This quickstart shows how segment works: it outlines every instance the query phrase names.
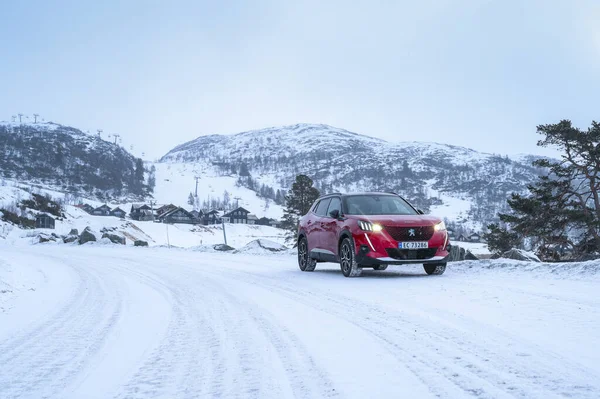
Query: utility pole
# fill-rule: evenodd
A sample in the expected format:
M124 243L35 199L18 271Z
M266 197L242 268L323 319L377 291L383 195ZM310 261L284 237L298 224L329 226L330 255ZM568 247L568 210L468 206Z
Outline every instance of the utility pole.
M226 230L224 221L222 219L222 224L224 239L224 244L227 245Z
M23 114L21 113L18 114L19 120L20 125L22 122L22 118Z
M198 195L198 182L200 178L197 175L195 178L196 183L195 186L195 196L197 199Z
M33 114L34 118L34 123L37 123L37 119L39 116L39 114Z
M153 208L155 204L156 206L156 201L151 201L153 200L149 201L150 203L152 216L153 222L154 220L154 213Z
M240 207L239 206L239 200L242 198L240 197L234 197L234 198L236 201L236 208Z
M11 118L12 118L12 122L15 123L16 121L17 116L16 115L12 115Z
M97 132L99 138L101 138L101 136L103 132L103 131L102 129L98 129Z
M119 134L115 134L113 135L114 139L114 144L117 144L117 139L121 138L120 137L120 135Z

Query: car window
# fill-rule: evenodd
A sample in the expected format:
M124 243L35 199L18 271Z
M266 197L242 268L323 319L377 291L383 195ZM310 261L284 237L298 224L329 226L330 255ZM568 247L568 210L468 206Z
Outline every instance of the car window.
M337 210L341 215L341 202L340 198L336 197L335 197L331 199L327 212L327 216L330 216L331 212L335 210Z
M359 196L350 196L345 198L345 204L346 214L353 215L413 215L418 214L416 210L400 197L389 195L361 195Z
M331 200L332 199L329 198L321 200L317 208L315 213L319 216L324 216L327 214L327 210L330 202Z

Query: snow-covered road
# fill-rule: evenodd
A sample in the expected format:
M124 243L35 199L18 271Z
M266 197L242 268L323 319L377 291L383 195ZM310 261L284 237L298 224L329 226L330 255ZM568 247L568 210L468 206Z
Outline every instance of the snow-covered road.
M194 251L103 246L1 246L0 251L0 398L320 398L327 397L360 398L460 398L464 397L509 398L600 397L600 273L581 267L571 272L550 272L542 269L494 268L485 263L455 264L441 277L427 277L419 267L393 267L384 272L365 271L360 279L345 279L334 264L319 265L314 273L300 273L292 256L199 253Z

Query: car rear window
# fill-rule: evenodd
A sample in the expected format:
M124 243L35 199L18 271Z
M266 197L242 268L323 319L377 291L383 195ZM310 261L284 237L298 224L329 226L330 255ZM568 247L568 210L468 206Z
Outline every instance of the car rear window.
M320 201L319 205L318 205L315 213L319 216L324 216L327 214L327 210L330 202L331 200L332 199L328 198Z
M345 208L346 214L353 215L414 215L418 214L416 210L400 197L389 195L360 195L358 196L349 196L345 198Z

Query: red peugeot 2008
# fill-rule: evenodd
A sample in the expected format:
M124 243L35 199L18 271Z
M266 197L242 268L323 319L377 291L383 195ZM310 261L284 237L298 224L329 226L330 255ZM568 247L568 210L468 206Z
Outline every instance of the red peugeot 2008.
M445 223L440 218L425 215L397 194L391 193L373 193L339 194L335 193L318 198L308 212L300 221L298 235L298 261L301 271L314 271L317 262L338 262L345 277L359 276L364 268L372 268L376 270L385 270L388 265L413 264L423 264L426 273L432 275L441 275L445 271L450 245Z

